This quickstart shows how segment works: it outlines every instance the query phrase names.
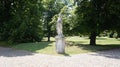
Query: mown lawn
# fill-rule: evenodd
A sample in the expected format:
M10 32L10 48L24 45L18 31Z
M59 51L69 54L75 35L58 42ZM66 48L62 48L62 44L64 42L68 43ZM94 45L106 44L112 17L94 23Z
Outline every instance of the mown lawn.
M101 37L97 37L97 46L90 46L89 43L89 39L86 37L81 37L75 36L73 37L69 37L65 38L66 42L66 49L65 47L66 53L62 55L80 54L81 53L92 52L104 50L108 50L111 49L120 48L120 40L118 39L113 38ZM3 42L0 43L1 46L4 46L5 45L7 46L4 47L8 47L20 50L25 50L33 52L41 53L45 54L49 54L58 55L55 50L55 39L53 38L50 39L53 41L49 42L46 42L46 38L44 38L42 42L30 43L23 43L14 45L6 45L7 44Z

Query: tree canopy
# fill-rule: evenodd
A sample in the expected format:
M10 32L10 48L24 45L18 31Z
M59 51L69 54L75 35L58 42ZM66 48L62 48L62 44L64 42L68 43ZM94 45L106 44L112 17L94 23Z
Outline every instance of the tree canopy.
M0 16L1 18L0 17L1 21L0 20L1 24L0 27L1 25L0 39L4 40L8 40L10 42L28 42L37 41L41 41L42 37L42 11L43 6L41 4L41 0L33 0L35 1L27 0L28 1L20 0L1 0L0 3L1 3L0 8L3 10L1 10L3 14L3 15Z
M113 29L113 28L117 26L113 26L116 24L114 23L120 24L116 22L119 20L117 19L119 15L120 14L116 14L116 11L115 13L114 10L113 5L114 7L116 6L112 0L82 0L81 2L80 0L76 11L77 19L78 19L77 21L78 23L76 25L76 29L80 31L82 31L80 32L86 34L90 35L90 43L91 45L95 45L96 43L95 44L96 37L99 33L104 31L107 30ZM114 15L112 13L114 12Z
M30 42L41 41L43 37L48 37L48 41L50 41L50 37L53 36L55 36L56 31L55 29L55 25L59 13L62 13L63 25L63 29L64 33L66 36L77 35L81 34L84 35L89 35L90 39L90 43L91 45L95 45L96 44L95 39L96 41L96 36L100 34L102 32L107 30L112 31L114 31L120 33L119 29L120 29L120 7L120 1L118 0L76 0L33 0L35 1L27 0L0 0L0 40L7 41L11 43L18 42Z

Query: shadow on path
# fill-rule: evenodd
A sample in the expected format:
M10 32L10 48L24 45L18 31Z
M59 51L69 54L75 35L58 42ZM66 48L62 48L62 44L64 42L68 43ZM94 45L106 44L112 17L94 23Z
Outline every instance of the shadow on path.
M109 58L120 59L120 48L118 49L106 50L107 51L96 52L95 54L91 54L91 55L96 56L101 56Z
M98 56L103 56L109 58L120 59L120 45L116 44L111 44L113 45L98 45L94 46L86 45L82 46L84 45L80 46L79 47L85 50L92 51L90 52L95 52L95 54L91 54L91 55Z
M34 52L37 50L40 50L46 48L48 46L52 46L48 44L53 43L51 42L39 42L37 43L24 43L16 45L11 46L15 48L16 49L8 48L0 47L0 58L2 56L7 57L11 57L24 56L33 55L36 53L31 53ZM20 48L21 48L20 50L16 50ZM25 50L29 50L30 51L25 51ZM32 52L28 52L31 51L32 51Z
M1 56L6 57L12 57L23 56L34 55L34 53L26 51L21 50L17 50L9 48L6 48L0 47L0 58Z
M120 59L120 44L116 44L106 45L97 44L96 46L92 46L87 44L81 44L74 42L68 42L69 44L68 45L72 47L72 46L76 46L83 50L86 50L90 52L96 52L90 55L99 56L103 56L109 58Z

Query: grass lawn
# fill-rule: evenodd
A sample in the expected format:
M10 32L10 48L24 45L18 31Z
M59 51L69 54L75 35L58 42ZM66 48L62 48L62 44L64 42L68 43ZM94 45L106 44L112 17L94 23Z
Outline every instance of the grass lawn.
M79 37L75 36L73 37L68 37L64 40L66 40L66 46L65 51L66 49L66 54L63 55L66 55L77 54L89 52L93 52L98 51L111 49L120 48L120 40L118 39L103 37L97 37L97 46L92 46L88 45L89 43L89 39L84 37ZM46 42L46 38L44 38L42 42L30 43L25 43L14 45L10 46L12 45L7 45L4 47L8 47L21 50L25 50L33 52L41 53L45 54L49 54L58 55L55 50L55 39L53 38L50 39L53 41L49 42ZM3 42L0 43L1 47L2 46L6 44Z

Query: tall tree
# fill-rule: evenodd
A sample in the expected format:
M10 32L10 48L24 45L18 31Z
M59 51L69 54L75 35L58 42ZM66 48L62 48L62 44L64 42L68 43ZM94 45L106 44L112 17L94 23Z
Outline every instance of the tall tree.
M109 2L108 2L110 5L109 9L110 15L109 17L111 24L112 22L111 27L112 29L110 30L117 31L118 32L118 36L120 36L120 6L119 8L120 4L120 1L118 0L116 0L112 1L114 0L109 0Z
M88 34L90 35L90 45L96 45L96 36L101 32L105 30L110 29L111 23L109 23L110 19L108 19L109 17L110 12L109 12L108 8L110 5L108 3L109 0L81 0L83 1L79 1L78 7L76 9L76 13L78 21L77 25L76 23L76 28L74 29L81 31L81 33Z
M75 6L73 1L71 0L67 0L67 4L65 4L65 6L61 9L59 13L62 14L63 26L63 31L65 36L75 35L77 33L73 32L75 30L73 30L75 22L74 22L76 18L75 17L75 13L74 15L75 7L77 6ZM52 19L51 23L56 23L58 15L57 13ZM55 27L53 24L52 28L55 32ZM64 1L63 2L64 4Z
M44 30L45 31L44 34L46 34L47 37L48 37L48 41L50 41L50 38L52 36L52 29L51 28L53 24L53 23L51 23L52 19L54 15L58 14L60 12L60 9L65 5L62 2L59 2L57 0L55 1L55 0L43 0L43 5L44 5L45 12L44 12ZM46 33L47 33L47 34Z
M10 0L13 1L9 3L9 6L7 3L7 7L8 5L9 7L10 8L4 11L8 11L8 14L9 12L11 16L8 17L10 17L9 19L11 20L5 21L1 21L5 24L2 25L4 26L2 34L4 35L0 37L3 39L4 37L6 41L7 39L10 42L30 42L37 41L41 41L43 33L42 35L42 15L43 9L42 9L43 7L41 3L41 0L35 0L33 1L29 0L23 1L25 0ZM6 1L9 2L8 0ZM7 18L6 16L5 18Z

